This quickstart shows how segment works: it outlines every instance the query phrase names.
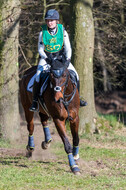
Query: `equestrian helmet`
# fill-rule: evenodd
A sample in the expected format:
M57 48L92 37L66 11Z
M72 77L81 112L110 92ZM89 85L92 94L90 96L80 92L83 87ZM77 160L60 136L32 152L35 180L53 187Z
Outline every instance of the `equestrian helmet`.
M49 19L54 20L59 20L59 15L58 11L55 10L55 9L51 9L47 11L45 15L45 20Z

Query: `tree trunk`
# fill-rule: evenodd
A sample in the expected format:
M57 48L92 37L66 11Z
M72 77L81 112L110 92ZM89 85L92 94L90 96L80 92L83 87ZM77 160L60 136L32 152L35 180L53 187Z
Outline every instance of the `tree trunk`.
M93 60L94 40L94 26L93 21L92 10L93 0L71 0L71 7L72 27L71 25L72 40L71 38L72 44L73 54L72 61L79 75L80 79L80 95L84 97L87 101L88 102L88 106L81 108L80 109L80 114L79 112L80 120L80 132L90 131L95 130L95 123L94 123L96 115L94 99L94 94L93 73Z
M20 123L19 117L18 98L18 39L19 21L20 15L19 0L10 0L6 1L2 1L0 5L0 20L3 22L0 22L0 37L1 35L0 44L0 132L3 137L12 141L19 139L20 133L19 129Z

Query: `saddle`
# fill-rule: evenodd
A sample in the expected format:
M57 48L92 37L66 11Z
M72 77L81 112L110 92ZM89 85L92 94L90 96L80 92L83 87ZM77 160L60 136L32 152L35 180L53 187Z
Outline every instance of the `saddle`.
M49 117L48 111L46 107L45 103L43 99L43 96L42 96L48 85L49 81L49 73L41 73L40 80L40 84L41 88L40 86L40 92L38 96L38 98L39 102ZM33 88L34 82L36 75L35 73L30 80L27 86L27 91L32 92L33 92Z
M40 84L41 88L40 89L40 94L38 95L42 96L43 93L46 89L48 85L49 79L49 73L41 73ZM36 74L34 74L30 80L27 86L27 91L32 92L33 91L33 87L34 81L36 77Z

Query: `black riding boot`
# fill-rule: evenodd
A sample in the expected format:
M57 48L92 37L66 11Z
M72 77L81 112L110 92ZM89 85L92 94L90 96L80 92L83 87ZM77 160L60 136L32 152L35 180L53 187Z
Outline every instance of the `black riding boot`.
M40 84L38 82L34 81L33 88L33 101L31 107L30 106L29 110L34 112L38 111L38 97L40 89Z
M87 102L81 99L80 100L80 107L87 106ZM77 88L80 95L80 84L78 80L77 82Z

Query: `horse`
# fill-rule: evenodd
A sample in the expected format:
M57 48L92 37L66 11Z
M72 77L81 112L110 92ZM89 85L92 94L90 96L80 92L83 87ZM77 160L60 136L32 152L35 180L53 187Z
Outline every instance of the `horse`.
M47 79L47 85L42 95L39 95L39 106L38 110L40 118L41 123L43 127L43 131L44 133L45 139L42 143L42 149L46 149L49 147L52 140L51 134L48 125L48 120L50 116L54 123L60 137L64 145L65 152L68 156L69 165L72 172L77 175L81 172L77 164L77 160L79 159L79 137L78 133L79 127L79 113L80 101L76 83L72 76L73 76L67 68L68 64L62 62L57 59L53 60L53 64L50 64L50 69L47 73L43 73L44 81ZM34 124L33 120L34 112L29 111L32 101L32 92L29 92L27 88L29 82L35 74L38 67L34 66L24 72L24 75L20 81L19 86L21 101L25 113L25 117L27 124L27 129L29 133L28 139L28 143L27 148L29 152L34 150L35 147L33 134L34 130ZM73 147L70 143L66 131L66 127L65 125L67 120L69 120L70 126L73 142Z

